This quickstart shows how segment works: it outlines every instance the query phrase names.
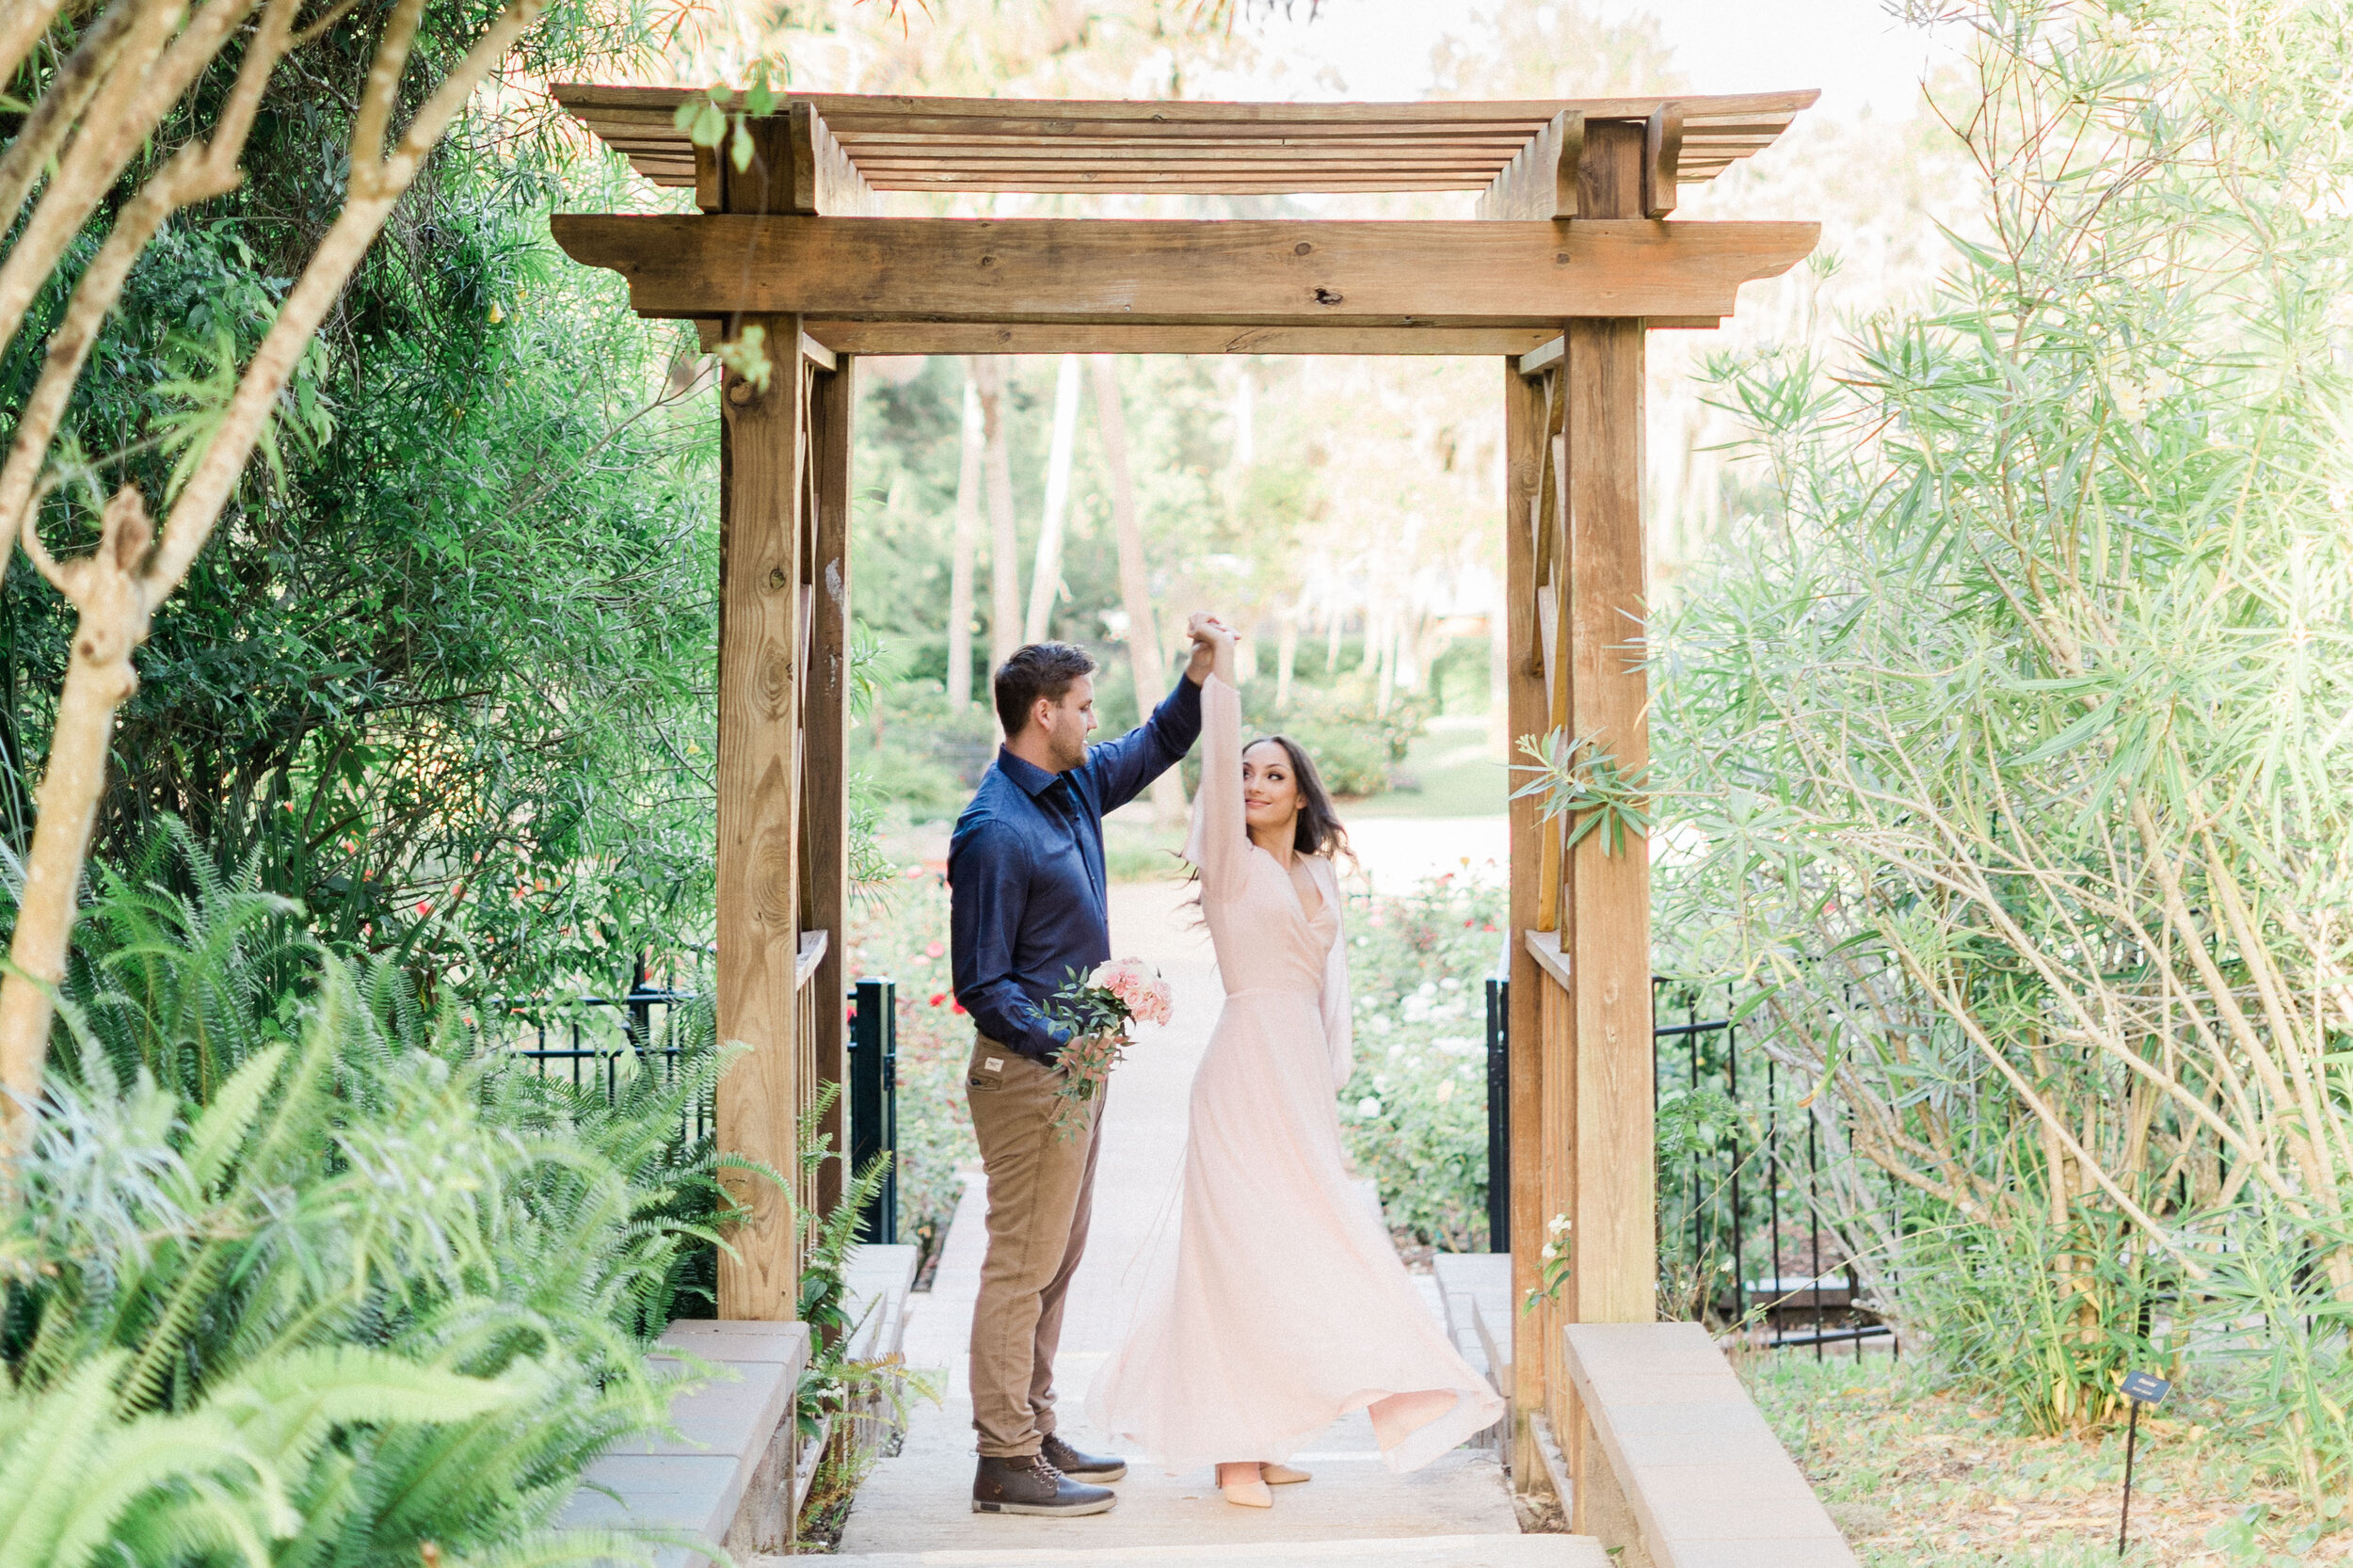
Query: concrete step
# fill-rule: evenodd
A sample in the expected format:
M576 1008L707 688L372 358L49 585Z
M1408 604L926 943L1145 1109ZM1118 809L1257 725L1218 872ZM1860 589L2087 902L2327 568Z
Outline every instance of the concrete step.
M1609 1568L1611 1560L1593 1538L1564 1535L1464 1535L1377 1540L1291 1541L1247 1544L1134 1546L1079 1549L950 1550L836 1557L842 1568L1004 1568L1068 1564L1075 1568L1113 1568L1133 1563L1143 1568L1331 1568L1344 1564L1390 1564L1409 1568Z

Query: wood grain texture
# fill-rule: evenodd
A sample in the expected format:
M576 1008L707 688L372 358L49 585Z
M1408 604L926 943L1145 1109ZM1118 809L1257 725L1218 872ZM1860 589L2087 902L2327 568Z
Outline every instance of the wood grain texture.
M834 371L816 375L810 408L812 583L809 648L803 708L803 761L801 781L800 918L804 939L824 944L807 984L813 986L809 1059L818 1082L842 1083L845 1091L821 1125L836 1152L847 1151L844 973L849 890L848 807L850 570L849 543L856 361L845 358ZM839 1199L845 1172L840 1160L822 1166L818 1193L820 1208L829 1208Z
M1543 1174L1547 1160L1560 1158L1557 1134L1543 1119L1543 1050L1540 1035L1541 971L1522 941L1511 943L1507 1049L1510 1108L1510 1242L1514 1306L1538 1286L1539 1253L1545 1240ZM1535 564L1530 521L1539 483L1545 413L1541 388L1521 377L1509 359L1504 360L1506 620L1507 647L1516 649L1530 646L1535 630ZM1544 1474L1528 1421L1544 1404L1543 1343L1554 1335L1542 1311L1531 1316L1513 1311L1513 1387L1503 1391L1512 1399L1511 1452L1515 1483L1529 1491ZM1510 878L1509 932L1523 932L1534 924L1539 888L1539 821L1533 800L1509 801ZM1520 735L1542 732L1546 700L1542 679L1516 657L1510 659L1506 691L1508 740L1514 747Z
M1574 1387L1566 1376L1561 1328L1577 1318L1580 1278L1588 1266L1584 1238L1576 1223L1579 1210L1578 1150L1575 1136L1580 1087L1573 1060L1576 1035L1574 988L1562 989L1548 972L1538 981L1537 1046L1543 1060L1539 1108L1548 1157L1540 1169L1538 1205L1545 1217L1566 1216L1572 1224L1556 1241L1568 1250L1573 1267L1559 1299L1531 1314L1541 1334L1532 1350L1541 1383L1542 1412L1563 1445L1572 1478L1576 1477L1576 1455L1569 1440L1580 1422ZM1548 1234L1534 1239L1539 1246L1556 1240Z
M693 148L693 183L697 209L707 214L722 211L724 206L724 184L717 150L696 146Z
M804 210L825 216L871 216L880 209L875 191L822 117L813 107L805 126L795 118L796 151L801 138L806 138L809 184L807 195L808 206Z
M1569 1216L1574 1263L1562 1315L1569 1321L1652 1321L1656 1316L1654 1043L1651 1034L1647 843L1635 840L1614 856L1597 831L1566 855L1560 889L1560 943L1570 984L1546 989L1546 1113L1567 1144L1558 1180L1560 1210ZM1647 762L1647 685L1641 659L1646 599L1641 506L1644 333L1639 322L1566 322L1559 377L1567 392L1562 440L1564 595L1555 717L1572 737L1591 737L1628 770ZM1641 127L1612 123L1589 139L1580 182L1589 211L1607 218L1641 210L1645 143ZM1547 1406L1579 1499L1604 1484L1591 1467L1600 1462L1557 1334L1547 1348Z
M721 610L717 708L716 980L718 1037L750 1048L721 1080L716 1097L717 1144L791 1176L795 1172L794 1118L799 1104L796 971L799 946L798 881L799 539L803 408L797 362L787 360L763 392L730 373L723 384ZM719 1256L720 1318L788 1320L797 1307L796 1224L792 1199L766 1180L728 1172L722 1179L749 1213ZM790 316L760 320L770 342L796 342L800 324Z
M1642 216L1655 219L1664 217L1676 207L1685 129L1681 104L1671 102L1660 105L1646 120L1644 159L1642 168Z
M1577 172L1581 160L1587 121L1581 110L1562 110L1513 157L1483 193L1475 211L1477 218L1493 221L1516 220L1554 221L1573 219L1580 216Z
M622 273L640 314L659 317L789 313L876 321L1105 322L1250 326L1557 327L1564 318L1730 315L1741 282L1779 275L1814 248L1818 225L1582 220L1563 230L1550 223L743 217L728 215L557 215L554 236L572 259ZM1640 154L1640 127L1597 126L1587 142L1619 131Z
M1632 98L1429 104L1257 104L925 98L818 94L798 99L834 136L844 165L878 188L1188 193L1484 188L1563 112L1641 126L1670 99ZM694 151L671 120L689 89L557 85L557 100L651 181L676 186L695 184ZM1817 95L1802 91L1675 99L1683 110L1682 181L1701 182L1771 144ZM1260 166L1263 178L1230 181L1209 167L1223 158ZM1433 180L1425 167L1432 152L1445 153L1449 172ZM817 211L844 213L873 209L820 200Z
M1641 218L1641 168L1647 129L1643 122L1612 121L1590 125L1578 169L1579 200L1582 214L1598 224L1609 220L1638 220Z
M1612 856L1604 834L1595 831L1570 852L1564 882L1564 943L1574 974L1576 1193L1574 1216L1580 1259L1573 1317L1577 1321L1650 1321L1656 1315L1648 852L1640 839ZM1644 336L1635 323L1572 322L1567 330L1569 529L1569 729L1612 754L1623 771L1638 771L1648 761L1644 549L1641 501Z
M1428 355L1468 356L1519 353L1547 337L1545 328L1249 328L1100 324L880 323L811 318L808 328L812 337L840 352L872 356L921 354L1056 355L1064 354Z
M1519 373L1524 376L1537 376L1559 366L1565 352L1565 344L1562 337L1555 336L1520 357ZM1721 328L1721 319L1714 317L1646 317L1641 324L1649 330L1716 330Z

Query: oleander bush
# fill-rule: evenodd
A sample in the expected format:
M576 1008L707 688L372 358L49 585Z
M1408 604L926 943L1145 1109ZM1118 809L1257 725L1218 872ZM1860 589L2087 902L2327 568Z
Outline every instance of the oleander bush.
M2176 0L2115 7L1991 0L1941 12L1969 45L1975 81L1939 105L1978 168L1986 196L1931 309L1859 323L1835 354L1788 350L1718 367L1720 399L1750 422L1761 485L1734 546L1658 625L1657 782L1675 853L1662 860L1658 929L1679 971L1762 992L1749 1032L1801 1084L1830 1152L1892 1180L1902 1200L1847 1214L1851 1256L1901 1264L1890 1308L1950 1374L1993 1395L2028 1430L2082 1432L2122 1417L2117 1377L2129 1365L2218 1380L2279 1438L2279 1462L2313 1507L2340 1512L2352 1482L2353 1127L2345 1092L2353 899L2349 626L2353 626L2353 254L2342 205L2353 164L2343 99L2353 42L2329 7Z

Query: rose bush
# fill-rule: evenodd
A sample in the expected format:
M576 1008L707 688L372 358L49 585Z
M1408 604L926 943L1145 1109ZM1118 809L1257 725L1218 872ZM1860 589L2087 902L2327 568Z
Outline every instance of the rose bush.
M973 1036L968 1018L953 999L949 952L949 894L941 869L918 863L904 867L888 890L866 902L854 931L851 968L855 975L891 978L897 985L898 1214L901 1239L919 1245L926 1267L941 1244L961 1192L960 1169L979 1163L962 1081Z
M1495 971L1502 948L1506 894L1499 878L1476 876L1465 871L1432 879L1408 896L1354 898L1349 916L1356 1069L1341 1098L1343 1139L1361 1171L1375 1180L1392 1233L1402 1247L1459 1251L1486 1250L1487 1131L1485 1095L1485 978Z

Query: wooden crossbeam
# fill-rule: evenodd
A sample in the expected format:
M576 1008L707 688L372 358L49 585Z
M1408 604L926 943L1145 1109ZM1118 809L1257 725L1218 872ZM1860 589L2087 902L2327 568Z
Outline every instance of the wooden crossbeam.
M1148 353L1170 354L1473 356L1519 355L1545 340L1545 328L1470 328L1154 326L1121 322L1092 324L906 323L810 320L809 336L836 350L863 357L945 354L1031 355ZM1712 318L1693 318L1713 328Z
M554 237L572 259L622 273L639 314L661 317L779 312L870 321L1127 323L1214 326L1553 327L1569 318L1730 315L1741 282L1779 275L1815 248L1818 224L1581 221L1563 232L1550 223L895 219L752 217L725 215L556 216Z

